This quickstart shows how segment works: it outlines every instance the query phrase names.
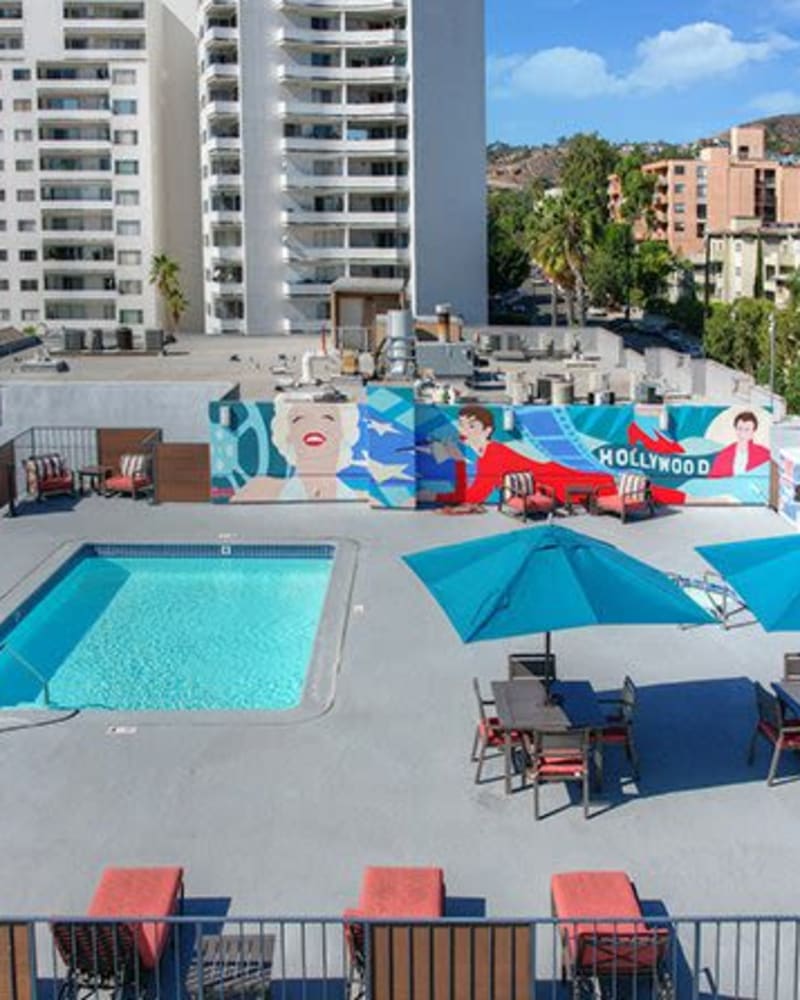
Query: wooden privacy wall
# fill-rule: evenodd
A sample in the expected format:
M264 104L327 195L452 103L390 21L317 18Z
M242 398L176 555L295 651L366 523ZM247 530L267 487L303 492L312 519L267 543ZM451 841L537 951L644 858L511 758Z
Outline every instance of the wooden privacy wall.
M100 428L98 432L98 464L110 466L117 472L121 455L128 453L140 453L144 451L149 451L154 444L161 439L161 430L156 428Z
M16 482L14 464L14 444L10 442L0 446L0 509L16 499Z
M205 444L173 443L160 443L155 449L155 485L157 502L208 502L210 498L210 448Z
M31 928L25 924L1 924L0 929L0 1000L31 1000L35 975L32 965L32 946Z
M384 926L375 924L368 926L372 1000L519 1000L530 998L532 957L530 928L526 925L484 924Z

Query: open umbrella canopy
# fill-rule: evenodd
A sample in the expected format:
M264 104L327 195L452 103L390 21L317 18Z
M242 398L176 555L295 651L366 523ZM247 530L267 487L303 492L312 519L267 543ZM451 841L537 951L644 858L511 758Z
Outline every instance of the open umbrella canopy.
M406 556L404 560L430 590L465 643L592 625L651 624L705 624L714 620L663 573L611 545L558 526L524 529Z
M699 547L695 550L725 578L736 591L767 632L800 630L800 536L792 535Z

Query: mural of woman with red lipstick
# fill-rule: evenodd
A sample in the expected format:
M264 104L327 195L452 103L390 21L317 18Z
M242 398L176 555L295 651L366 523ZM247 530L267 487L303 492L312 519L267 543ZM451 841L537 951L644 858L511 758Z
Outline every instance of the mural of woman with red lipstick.
M457 449L450 455L455 461L455 484L453 492L435 495L435 502L446 504L481 504L488 500L495 491L501 488L504 475L511 472L531 472L536 482L552 486L560 503L566 502L566 488L571 485L589 488L614 488L615 480L610 473L588 472L571 469L558 463L536 461L507 445L491 440L495 427L493 414L488 408L478 405L468 405L461 408L457 422L458 437L461 447L470 449L476 455L475 474L470 482L467 478L467 466L464 454Z
M353 450L361 433L358 404L328 404L282 397L277 397L269 431L272 444L288 466L282 474L256 475L238 490L230 500L234 503L277 501L290 501L359 499L359 493L341 480L338 473L353 464Z

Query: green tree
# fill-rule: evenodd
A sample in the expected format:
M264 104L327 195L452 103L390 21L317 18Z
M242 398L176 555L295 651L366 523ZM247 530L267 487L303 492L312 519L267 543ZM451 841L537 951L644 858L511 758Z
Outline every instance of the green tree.
M608 208L608 189L609 179L618 158L612 144L595 134L577 134L570 139L565 154L561 175L561 186L564 198L571 211L581 216L585 230L593 240L599 240L609 217Z
M743 298L731 303L713 303L711 315L706 319L704 341L707 356L731 367L755 376L763 373L763 366L769 354L769 318L772 312L772 307L769 301Z
M551 286L551 320L553 326L557 325L559 288L566 297L569 320L573 322L574 276L566 257L566 231L563 204L560 198L552 197L541 202L529 220L527 236L531 257L547 276Z
M637 304L647 307L650 302L666 297L669 285L669 279L678 266L677 260L664 241L644 241L638 246L634 261L634 272L633 283Z
M530 261L528 253L512 230L500 220L490 216L488 222L488 244L489 292L493 295L518 288L530 273Z
M180 264L164 252L152 255L149 279L150 284L154 285L161 298L167 319L167 328L172 335L189 306L189 302L182 290L180 279Z
M587 287L591 301L594 305L609 308L627 305L633 277L633 260L635 247L631 225L619 223L609 223L605 228L601 240L593 249L588 260L586 275Z
M641 220L647 232L652 228L655 216L653 202L657 182L655 175L643 172L643 168L648 158L640 148L620 158L616 166L615 172L620 180L622 195L621 211L623 220L630 222Z

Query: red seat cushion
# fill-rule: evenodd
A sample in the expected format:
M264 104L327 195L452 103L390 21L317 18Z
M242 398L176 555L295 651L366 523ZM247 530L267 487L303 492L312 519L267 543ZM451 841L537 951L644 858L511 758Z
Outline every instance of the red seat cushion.
M613 724L605 726L600 732L600 735L603 742L612 743L623 743L627 741L628 735L627 727L623 724Z
M58 490L73 488L73 481L71 473L64 473L63 475L46 477L38 480L38 488L40 492L48 492Z
M444 911L444 880L443 869L436 867L367 867L364 874L358 907L359 914L366 917L414 918L441 917Z
M791 749L800 749L800 731L784 731L782 744L784 748ZM773 743L776 743L779 737L778 731L771 724L764 720L760 720L758 724L759 731Z
M139 475L132 477L119 475L106 478L104 482L106 490L111 490L125 492L133 492L134 488L141 489L151 484L151 479L145 475Z
M586 766L582 757L578 756L552 755L539 756L534 772L543 777L573 775L580 776L584 771Z
M179 867L159 867L155 868L105 868L88 910L88 916L116 918L123 917L147 917L168 916L176 912L183 882L183 869ZM142 925L132 925L142 965L146 969L153 969L158 963L170 933L170 925L165 923L149 923Z
M619 513L624 509L625 511L645 509L647 506L646 502L642 500L623 499L620 495L617 494L597 495L596 500L597 507L602 510Z
M505 742L505 732L498 718L494 717L490 717L486 721L480 720L478 724L478 729L481 736L490 746L503 746ZM520 733L513 729L510 734L512 742L520 742Z
M641 921L642 911L632 883L626 873L619 871L590 871L558 874L551 878L551 892L555 917L566 919L588 918L588 922L561 924L561 932L573 963L579 968L592 968L599 972L605 970L621 974L634 971L652 969L666 946L668 938L665 930L650 928ZM617 918L615 922L592 921L602 917Z

